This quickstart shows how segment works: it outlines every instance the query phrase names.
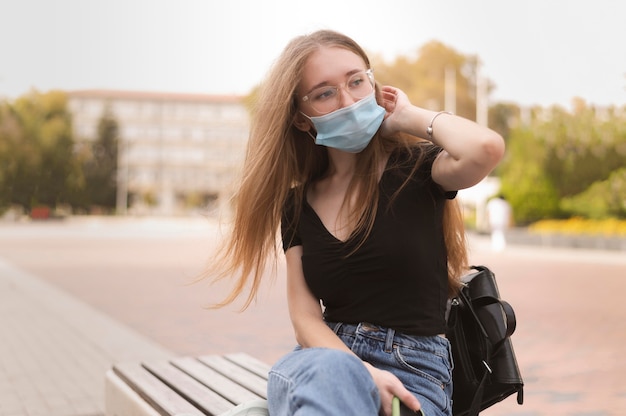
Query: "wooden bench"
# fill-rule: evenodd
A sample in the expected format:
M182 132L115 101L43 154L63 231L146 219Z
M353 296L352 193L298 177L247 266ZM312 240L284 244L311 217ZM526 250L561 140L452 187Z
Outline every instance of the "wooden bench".
M270 366L246 354L238 353L223 355L209 355L197 357L180 357L162 361L116 364L106 373L105 404L107 416L193 416L220 415L241 403L266 398L267 376Z

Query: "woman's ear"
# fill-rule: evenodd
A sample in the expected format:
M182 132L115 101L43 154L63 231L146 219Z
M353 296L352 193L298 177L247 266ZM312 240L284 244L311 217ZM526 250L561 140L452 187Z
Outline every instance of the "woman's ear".
M312 127L310 120L301 113L299 111L295 116L293 123L296 128L304 132L310 131Z

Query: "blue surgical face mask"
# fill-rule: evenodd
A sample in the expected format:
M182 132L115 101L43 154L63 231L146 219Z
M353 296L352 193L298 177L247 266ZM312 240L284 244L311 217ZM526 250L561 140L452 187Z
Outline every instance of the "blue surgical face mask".
M334 148L340 150L351 153L358 153L365 149L382 123L385 115L385 109L377 104L375 97L375 93L372 94L351 105L322 116L316 117L307 117L312 121L317 132L315 139L316 144Z

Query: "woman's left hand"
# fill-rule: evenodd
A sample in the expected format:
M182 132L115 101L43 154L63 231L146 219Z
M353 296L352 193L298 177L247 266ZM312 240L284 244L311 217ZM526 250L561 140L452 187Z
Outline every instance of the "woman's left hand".
M401 382L395 375L388 371L375 368L370 363L363 362L370 373L379 391L381 402L380 416L392 416L392 400L394 396L398 397L403 404L414 412L421 408L420 402Z
M399 89L391 86L384 86L381 88L382 98L382 105L386 111L385 119L382 125L382 134L387 136L392 135L400 131L400 125L399 121L402 116L402 110L412 106L407 95Z

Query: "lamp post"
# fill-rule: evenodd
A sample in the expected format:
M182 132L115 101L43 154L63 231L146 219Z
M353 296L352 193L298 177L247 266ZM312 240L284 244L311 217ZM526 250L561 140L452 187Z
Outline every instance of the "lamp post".
M456 115L456 72L455 68L451 66L447 66L445 69L444 96L444 109Z
M479 125L486 126L488 125L488 90L487 92L488 83L486 79L481 75L480 65L477 61L476 68L476 121Z

